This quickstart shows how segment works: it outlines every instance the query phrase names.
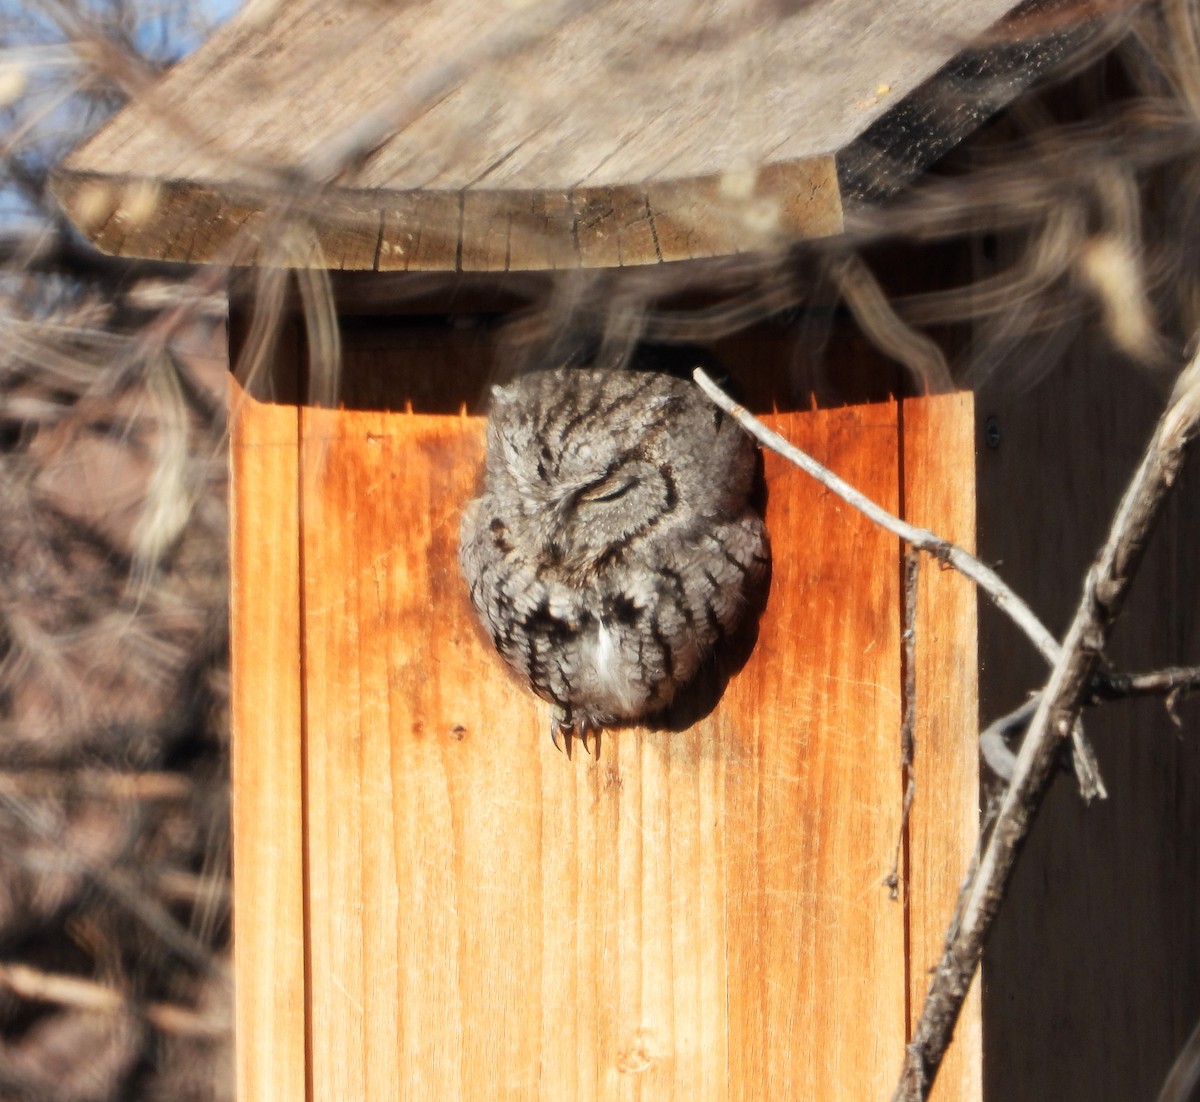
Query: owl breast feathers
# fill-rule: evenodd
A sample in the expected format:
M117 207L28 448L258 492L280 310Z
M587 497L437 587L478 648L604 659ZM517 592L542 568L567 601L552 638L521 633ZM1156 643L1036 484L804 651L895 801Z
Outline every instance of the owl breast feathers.
M564 367L528 375L506 388L496 388L488 428L485 491L467 506L461 525L460 560L474 606L501 655L540 696L558 706L557 723L581 732L646 718L664 709L741 619L751 589L765 577L770 557L764 524L751 503L757 452L751 439L688 382L656 372Z

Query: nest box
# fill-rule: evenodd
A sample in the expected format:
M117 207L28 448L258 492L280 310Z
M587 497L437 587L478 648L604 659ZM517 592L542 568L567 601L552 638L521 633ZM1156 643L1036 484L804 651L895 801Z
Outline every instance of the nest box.
M764 457L774 574L754 649L711 712L685 731L625 728L606 735L600 757L562 755L546 736L549 708L510 677L476 629L455 557L459 515L479 480L487 386L498 361L496 316L554 290L559 269L658 271L701 300L726 257L841 232L845 216L920 172L1068 47L1064 35L962 55L959 50L1006 16L1013 0L836 0L726 8L663 0L599 4L298 2L249 8L73 154L56 176L55 195L98 248L136 258L335 269L343 389L324 409L301 399L320 328L288 315L262 378L232 387L233 769L237 1087L241 1101L426 1099L881 1099L889 1096L978 833L979 651L988 662L983 692L995 715L1039 683L1038 660L1000 623L977 624L976 594L958 575L922 563L913 669L905 670L900 544L775 455ZM821 396L796 362L802 336L795 316L761 321L714 349L755 413L890 510L969 547L976 543L1060 627L1125 467L1093 464L1078 486L1046 461L1105 422L1110 456L1135 453L1154 401L1116 398L1081 372L1027 400L1001 394L977 414L972 395L908 396L895 367L831 313ZM1100 1097L1108 1009L1125 997L1080 980L1088 1005L1022 999L1046 951L1095 960L1068 932L1109 888L1084 860L1086 886L1024 873L1022 907L1004 920L983 992L971 998L934 1096L948 1100ZM901 736L907 680L917 693L916 798L905 821ZM231 358L263 338L260 313L234 298ZM1130 884L1139 864L1128 841L1112 846L1112 892ZM1100 744L1111 789L1140 736ZM1181 998L1159 1005L1167 979L1130 997L1179 1026ZM1130 1024L1161 1066L1172 1042L1150 1019ZM1164 865L1159 885L1178 893L1185 861ZM1028 861L1056 864L1044 837ZM1182 926L1170 946L1194 963ZM1135 806L1155 802L1156 773ZM1049 815L1078 815L1069 798Z

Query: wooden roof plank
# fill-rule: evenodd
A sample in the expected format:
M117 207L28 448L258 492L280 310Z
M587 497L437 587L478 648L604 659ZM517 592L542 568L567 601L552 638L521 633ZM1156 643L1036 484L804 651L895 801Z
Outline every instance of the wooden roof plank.
M788 162L838 151L1011 9L1013 0L818 0L795 5L697 3L693 0L615 0L587 5L562 1L526 8L458 0L383 6L292 0L267 19L247 15L165 76L155 94L133 103L70 158L71 168L222 184L232 170L261 185L275 172L304 173L322 168L331 149L361 153L376 121L385 139L336 183L351 188L397 190L567 190L716 175L735 165Z
M460 196L453 193L409 193L385 196L384 200L382 241L374 268L380 271L453 271L457 269L462 214Z
M492 5L478 0L424 0L389 6L294 0L253 5L74 152L55 175L54 192L73 220L106 252L204 263L226 259L234 248L257 262L280 263L274 244L280 226L308 227L321 246L306 262L341 269L496 271L641 264L746 251L784 240L840 232L843 201L866 195L862 174L889 157L874 145L905 98L1014 7L1014 0L824 0L771 7L752 0L604 0ZM983 115L971 106L919 116L960 136ZM921 167L901 150L889 180ZM896 141L918 145L901 125ZM257 226L264 240L238 241ZM1018 65L1006 88L1020 85Z

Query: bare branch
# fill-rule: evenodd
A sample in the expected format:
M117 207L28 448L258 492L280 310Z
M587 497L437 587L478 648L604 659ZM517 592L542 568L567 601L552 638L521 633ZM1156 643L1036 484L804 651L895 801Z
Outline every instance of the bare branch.
M1084 735L1082 719L1077 717L1071 727L1069 736L1073 750L1072 761L1078 787L1085 803L1091 803L1094 799L1107 799L1107 790L1100 774L1098 761L1093 748Z
M893 1102L909 1102L927 1098L951 1037L1020 848L1048 786L1058 747L1072 732L1087 698L1100 656L1138 566L1153 526L1181 470L1200 423L1200 357L1198 353L1183 370L1144 456L1115 513L1108 537L1085 581L1083 593L1059 658L1043 691L1016 761L1012 781L1005 793L993 831L976 870L964 886L949 937L907 1054Z
M903 587L904 607L902 640L903 682L903 719L900 732L901 770L905 783L900 826L898 831L892 866L884 881L892 899L899 899L900 871L900 860L916 789L915 763L916 751L915 729L917 712L916 647L920 555L910 547L903 557Z
M1095 679L1092 688L1092 702L1108 701L1136 697L1160 695L1173 696L1183 696L1200 690L1200 667L1169 667L1157 671L1135 674L1114 674L1102 672Z
M991 600L1021 628L1052 666L1059 655L1058 644L1024 601L993 571L964 549L927 530L912 525L888 512L773 431L722 392L702 370L698 368L693 373L695 380L710 398L766 446L789 459L875 522L918 549L934 555L939 561L956 568L985 592ZM1093 750L1084 738L1081 724L1072 731L1073 760L1081 794L1086 801L1106 797L1106 791Z
M982 758L996 776L1006 782L1010 781L1015 769L1016 755L1009 747L1010 742L1026 731L1041 699L1040 694L1036 694L1018 708L992 722L980 735L979 744Z
M893 515L772 430L724 393L700 367L692 371L695 381L710 399L764 445L795 464L874 522L918 549L926 552L963 573L982 589L998 608L1012 619L1049 663L1053 664L1061 656L1058 643L1025 602L992 570L964 549L926 529L915 526Z

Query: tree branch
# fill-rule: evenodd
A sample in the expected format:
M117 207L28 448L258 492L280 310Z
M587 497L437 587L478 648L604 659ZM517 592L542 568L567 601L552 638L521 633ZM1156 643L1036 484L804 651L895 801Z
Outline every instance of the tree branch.
M1113 673L1098 671L1094 676L1085 704L1091 706L1127 699L1151 696L1165 696L1169 716L1176 725L1182 723L1173 708L1178 700L1200 690L1200 667L1169 667L1160 670L1136 674ZM1017 756L1008 746L1025 733L1034 714L1040 697L1039 692L1019 708L995 720L979 737L981 754L993 773L1006 782L1011 780Z
M702 369L695 368L692 376L708 397L764 445L795 464L876 523L916 548L931 554L941 562L957 569L977 585L1027 636L1052 667L1061 651L1057 642L1024 601L993 571L964 549L925 529L914 526L893 515L765 425L718 388ZM1084 738L1081 726L1072 730L1073 760L1082 796L1086 801L1106 795L1093 751Z
M1086 579L1083 596L1061 649L1026 604L991 570L960 547L892 515L770 429L722 392L699 367L692 373L698 385L720 407L763 444L787 458L876 523L970 577L1023 630L1053 666L1049 681L1035 700L992 726L995 732L1029 720L1029 729L1012 768L1012 781L1004 795L987 845L964 885L947 936L947 943L906 1057L893 1102L914 1102L927 1098L956 1023L1018 853L1049 783L1058 747L1067 739L1081 744L1080 712L1094 696L1099 660L1158 515L1183 466L1200 422L1200 351L1183 370L1141 462L1113 518L1108 537ZM1192 688L1191 671L1164 671L1114 683L1126 690L1161 691L1164 681L1177 674L1179 690Z
M964 549L927 530L910 524L887 511L768 427L723 392L700 367L693 370L693 378L708 397L762 444L788 459L874 522L918 549L926 552L963 573L982 589L998 608L1012 619L1049 663L1053 664L1061 654L1058 643L1025 602L991 569Z
M1088 696L1102 651L1136 571L1154 523L1183 466L1200 422L1200 353L1184 369L1141 462L1116 511L1106 540L1085 581L1083 595L1049 680L1043 690L1015 764L1012 781L1004 795L995 824L977 869L964 885L947 940L904 1063L893 1102L914 1102L928 1097L1021 847L1048 786L1058 747L1071 734Z
M1169 667L1156 671L1137 674L1123 674L1099 673L1093 682L1090 703L1096 703L1136 697L1159 695L1174 696L1184 696L1200 690L1200 667Z

